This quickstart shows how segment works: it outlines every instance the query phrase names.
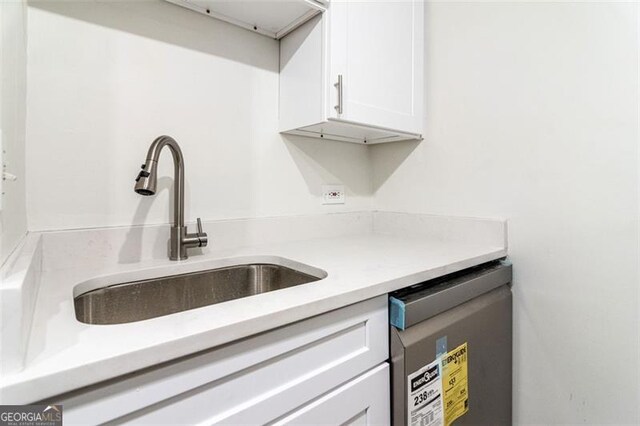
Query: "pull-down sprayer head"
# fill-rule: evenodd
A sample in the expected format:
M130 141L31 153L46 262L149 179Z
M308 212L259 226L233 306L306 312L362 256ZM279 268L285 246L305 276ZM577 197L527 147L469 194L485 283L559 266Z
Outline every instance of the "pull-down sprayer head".
M150 196L155 195L156 191L157 179L157 161L147 159L146 163L141 166L142 169L137 176L134 191L139 194L145 196Z

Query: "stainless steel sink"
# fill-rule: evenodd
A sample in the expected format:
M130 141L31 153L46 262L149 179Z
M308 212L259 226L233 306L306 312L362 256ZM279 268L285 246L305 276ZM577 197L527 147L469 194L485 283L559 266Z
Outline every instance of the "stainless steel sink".
M256 263L240 265L151 279L141 280L106 286L80 294L74 298L76 318L81 322L91 324L119 324L133 322L157 317L258 294L268 292L317 281L325 277L307 274L281 265Z

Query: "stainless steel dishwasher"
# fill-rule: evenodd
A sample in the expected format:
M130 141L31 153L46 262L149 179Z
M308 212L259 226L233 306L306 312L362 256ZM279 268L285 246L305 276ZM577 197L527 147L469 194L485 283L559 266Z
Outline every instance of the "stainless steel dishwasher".
M397 426L404 425L436 426L441 425L510 425L512 414L512 297L510 288L512 269L510 262L498 260L394 292L390 296L390 317L391 321L390 340L392 400L392 423Z

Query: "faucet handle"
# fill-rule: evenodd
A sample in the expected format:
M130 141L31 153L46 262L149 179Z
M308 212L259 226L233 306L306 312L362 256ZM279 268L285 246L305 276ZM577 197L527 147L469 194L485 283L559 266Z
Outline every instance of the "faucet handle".
M201 218L197 218L197 234L196 234L199 241L199 246L202 247L206 247L208 243L208 237L206 233L203 230Z

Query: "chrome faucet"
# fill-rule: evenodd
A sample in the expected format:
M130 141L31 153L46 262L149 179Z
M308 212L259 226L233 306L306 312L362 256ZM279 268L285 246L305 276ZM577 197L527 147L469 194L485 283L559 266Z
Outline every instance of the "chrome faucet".
M183 260L188 258L187 249L195 247L207 247L208 239L207 234L203 232L201 218L197 218L197 233L188 233L184 221L184 162L181 150L177 142L169 136L160 136L154 140L148 151L145 163L141 166L142 170L138 173L134 190L139 194L145 196L155 195L157 183L157 167L160 153L166 145L170 150L174 161L174 222L171 228L170 249L169 259L174 260Z

